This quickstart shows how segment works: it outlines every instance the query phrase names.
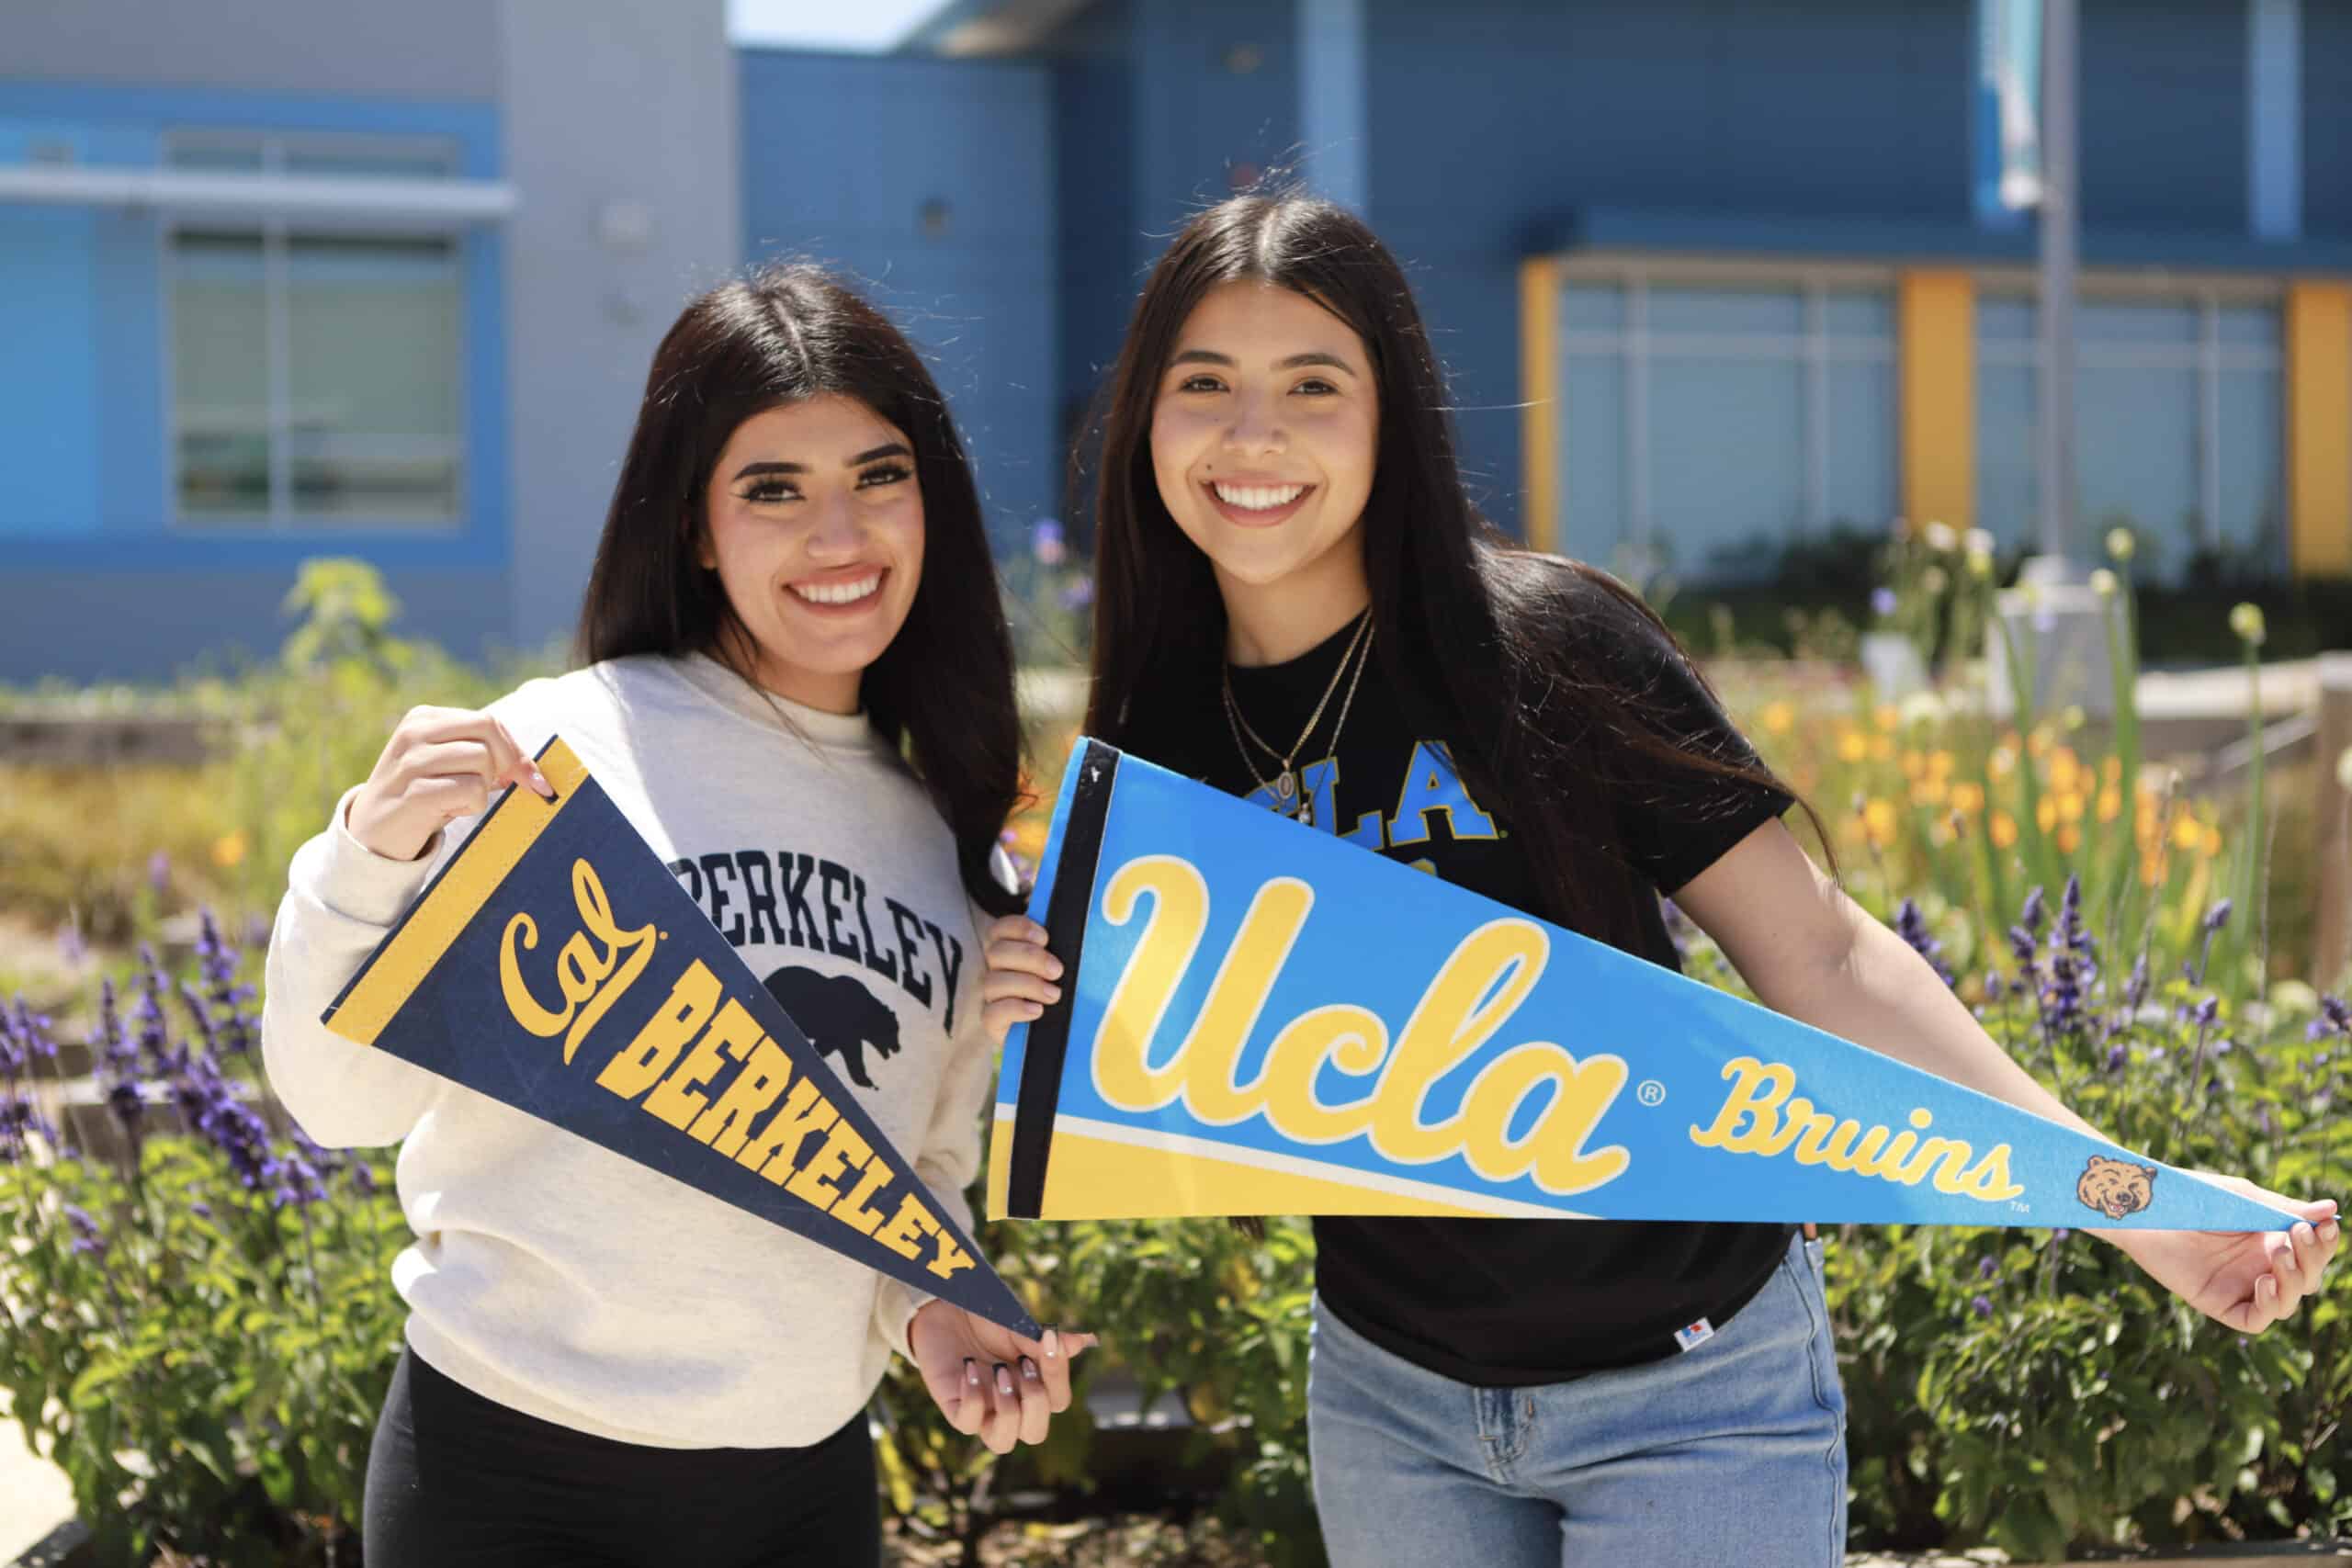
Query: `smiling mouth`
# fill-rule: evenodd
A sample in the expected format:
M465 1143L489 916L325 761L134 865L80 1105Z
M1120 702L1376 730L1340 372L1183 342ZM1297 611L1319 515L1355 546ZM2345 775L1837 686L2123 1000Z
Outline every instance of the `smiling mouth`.
M878 569L860 577L820 582L797 582L786 584L793 595L806 604L825 609L837 609L859 604L871 599L876 594L887 572Z
M1231 520L1247 525L1271 523L1285 517L1298 508L1316 487L1305 484L1242 485L1213 480L1203 485L1220 511Z

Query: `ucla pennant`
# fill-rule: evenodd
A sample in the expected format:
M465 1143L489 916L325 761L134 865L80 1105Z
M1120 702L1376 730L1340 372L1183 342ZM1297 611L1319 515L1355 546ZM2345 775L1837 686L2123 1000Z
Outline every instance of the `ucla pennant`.
M989 1160L991 1214L1055 1219L1201 1214L1374 1213L1665 1220L2058 1225L2233 1230L2286 1229L2292 1216L1349 845L1085 739L1066 772L1031 909L1068 969L1063 999L1008 1040Z
M510 788L322 1017L334 1033L400 1056L1032 1338L1041 1330L795 1023L560 739L537 757L556 798Z

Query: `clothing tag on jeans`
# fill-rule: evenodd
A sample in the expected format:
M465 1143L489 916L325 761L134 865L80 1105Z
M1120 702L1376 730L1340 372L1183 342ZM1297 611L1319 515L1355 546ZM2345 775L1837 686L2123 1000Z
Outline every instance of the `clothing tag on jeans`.
M1709 1319L1703 1317L1685 1327L1676 1331L1674 1337L1681 1350L1687 1352L1713 1337L1715 1331Z

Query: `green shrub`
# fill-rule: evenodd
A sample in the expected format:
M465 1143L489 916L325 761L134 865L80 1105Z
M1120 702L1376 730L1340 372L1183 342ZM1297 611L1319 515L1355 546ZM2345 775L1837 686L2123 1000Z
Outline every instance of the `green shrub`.
M90 1041L108 1098L106 1114L59 1129L45 1119L36 1077L54 1068L57 1030L19 1000L0 1032L0 1231L17 1244L0 1247L0 1382L31 1445L62 1468L106 1565L141 1562L164 1546L228 1567L328 1560L356 1526L369 1438L399 1344L404 1310L390 1288L390 1261L408 1237L398 1205L364 1158L333 1156L262 1115L251 989L238 981L239 960L207 920L191 971L174 974L149 960L119 988L106 981L90 1019Z

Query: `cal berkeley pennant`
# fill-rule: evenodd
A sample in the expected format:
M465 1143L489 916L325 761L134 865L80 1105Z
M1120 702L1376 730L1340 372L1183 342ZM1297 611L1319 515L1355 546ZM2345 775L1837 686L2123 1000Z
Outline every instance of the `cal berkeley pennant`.
M1041 1330L810 1043L560 739L537 758L557 798L510 788L322 1017L335 1034L395 1055L1030 1337Z
M991 1214L1057 1219L1220 1214L1326 1213L2260 1230L2287 1228L2293 1217L2200 1177L2147 1159L1295 823L1090 740L1081 740L1066 773L1030 908L1067 965L1063 999L1010 1037L1002 1066L990 1172Z

